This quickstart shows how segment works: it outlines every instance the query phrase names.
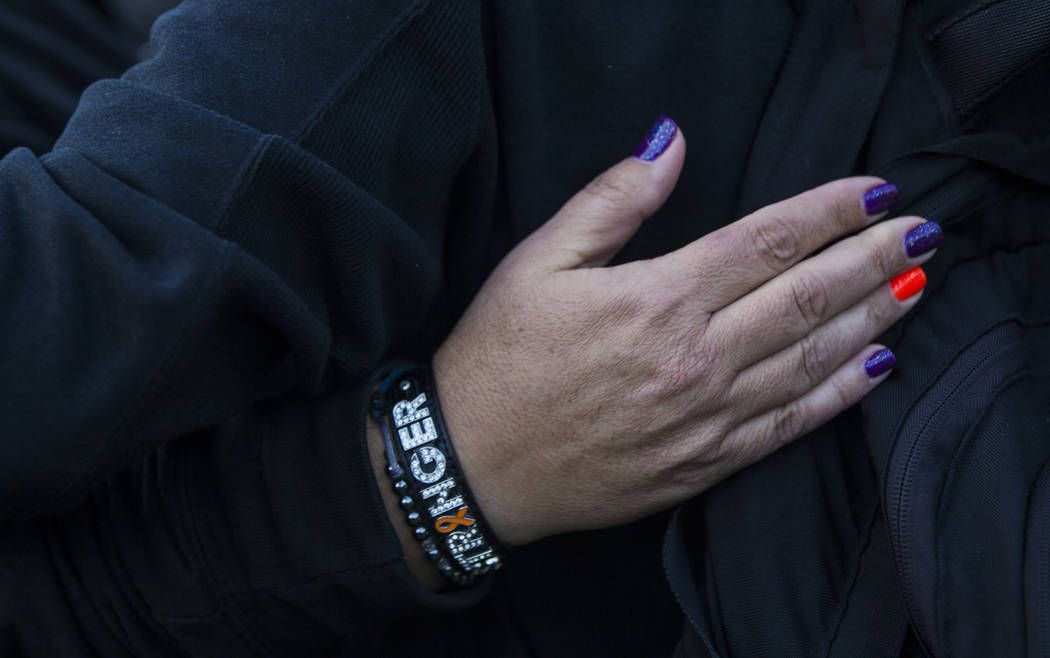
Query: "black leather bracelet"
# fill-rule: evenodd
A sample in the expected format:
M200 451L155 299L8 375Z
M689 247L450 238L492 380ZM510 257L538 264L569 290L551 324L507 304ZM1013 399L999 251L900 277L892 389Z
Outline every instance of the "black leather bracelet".
M446 578L458 584L469 584L484 574L500 568L505 550L491 531L468 487L452 446L439 406L435 385L429 367L421 365L402 365L394 367L383 376L373 391L371 412L383 435L388 465L386 469L415 537L420 541L425 552Z

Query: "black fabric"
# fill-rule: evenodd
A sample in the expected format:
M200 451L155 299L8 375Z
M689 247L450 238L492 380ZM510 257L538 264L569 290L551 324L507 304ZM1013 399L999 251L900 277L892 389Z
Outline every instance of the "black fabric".
M882 515L876 513L866 534L865 543L857 559L848 593L842 602L842 614L828 641L826 656L848 658L862 656L894 656L904 646L907 636L911 631L901 591L896 585L896 572L889 540Z
M1010 83L1013 77L1050 53L1050 6L1039 0L982 0L964 14L936 27L928 37L933 64L942 77L953 108L966 120L979 109L980 104L997 90Z
M929 303L943 308L927 314L928 322L907 327L902 340L928 340L933 331L938 341L915 359L925 367L902 377L900 389L886 405L886 413L868 420L872 435L900 437L882 463L886 464L885 506L901 579L918 638L936 655L1040 654L1046 646L1025 643L1026 630L1044 623L1025 601L1042 588L1033 574L1047 558L1026 559L1024 543L1041 520L1028 515L1029 505L1036 501L1039 470L1050 455L1047 427L1050 400L1047 370L1038 356L1046 351L1047 296L1000 283L1021 278L1045 279L1048 247L1037 245L958 266L950 273L960 287L944 291ZM961 302L960 293L978 322L960 323L942 305ZM959 623L965 619L982 620L972 624Z
M828 171L852 171L856 166L891 72L900 37L902 2L850 2L842 0L812 0L800 20L758 128L743 179L737 214L741 215L826 181Z
M693 584L707 603L696 611L718 655L1013 656L1046 654L1042 602L1046 555L1037 551L1043 495L1040 472L1049 446L1045 316L1049 226L1046 222L1050 160L1046 61L1028 58L1019 72L999 81L963 125L952 105L940 102L954 92L927 65L925 34L973 15L972 8L955 2L881 3L880 8L841 13L841 21L873 21L880 10L902 9L898 46L868 63L889 70L871 124L841 122L836 117L863 116L869 97L845 87L816 91L802 101L785 92L783 113L796 118L773 130L765 160L793 143L789 137L811 123L829 122L815 139L829 151L807 159L803 143L787 161L807 165L781 174L767 162L755 168L755 206L832 175L834 147L865 141L862 148L837 155L897 182L903 192L900 213L917 212L946 226L947 242L925 267L930 281L917 309L881 338L897 353L896 372L858 406L804 439L741 473L682 510L680 526L702 524L704 543L693 542ZM680 600L688 586L671 577ZM779 114L776 95L766 116ZM1028 13L1037 24L1043 6ZM813 64L798 56L803 72Z
M149 28L158 16L178 4L178 0L98 0L108 14L118 24L123 26L140 40L144 42L148 39Z
M98 79L118 76L133 63L138 43L134 37L108 20L95 4L81 0L8 0L0 8L0 155L17 146L26 146L41 154L48 151L72 113L84 88Z
M513 566L480 604L484 588L430 595L410 580L364 450L364 383L386 354L426 360L514 238L495 214L501 159L486 58L494 30L475 3L228 3L187 1L155 25L152 58L123 77L92 85L49 155L15 147L0 164L0 233L4 247L0 294L5 299L0 492L4 567L0 615L0 655L272 655L386 655L424 650L433 655L526 655L628 650L670 652L681 617L663 582L659 558L660 518L604 532L549 540L517 552ZM30 142L34 122L13 113L11 145L49 149L54 133ZM45 20L29 9L13 17L43 31L62 30L42 2ZM583 604L603 581L612 595L600 612ZM10 43L13 53L30 60L38 54ZM77 59L74 40L57 54Z
M1048 60L1032 57L960 122L947 81L929 66L928 35L977 15L960 0L709 2L672 1L653 9L624 1L327 3L188 0L155 24L150 58L121 76L91 85L57 141L79 87L133 63L134 43L91 5L43 0L0 9L3 92L3 148L16 147L0 163L0 298L4 303L0 384L0 654L21 656L578 655L827 655L1013 655L1045 653L1047 606L1046 333L1043 317L1050 178ZM428 594L411 580L378 494L364 446L365 382L385 358L428 359L499 259L598 172L625 155L660 112L675 117L691 140L685 169L673 197L618 257L623 261L666 253L768 202L850 173L879 172L901 186L903 205L945 223L948 240L930 265L927 297L883 339L898 353L898 371L862 404L680 509L671 525L665 515L615 530L558 537L516 551L490 589ZM887 485L917 436L901 431L942 389L967 391L914 482L945 485L936 501L925 488L921 517L896 516ZM954 389L957 372L988 349L987 375ZM917 517L924 539L904 545L898 539ZM666 574L678 603L664 584L658 549L666 527Z

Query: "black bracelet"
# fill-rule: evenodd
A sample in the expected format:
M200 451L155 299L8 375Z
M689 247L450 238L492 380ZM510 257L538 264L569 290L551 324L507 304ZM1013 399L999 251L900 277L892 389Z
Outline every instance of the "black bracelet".
M505 550L492 533L469 489L458 463L439 408L436 390L429 367L420 365L393 367L381 380L373 391L371 412L383 435L388 465L387 470L416 538L421 541L424 551L446 578L458 584L469 584L481 575L500 568Z

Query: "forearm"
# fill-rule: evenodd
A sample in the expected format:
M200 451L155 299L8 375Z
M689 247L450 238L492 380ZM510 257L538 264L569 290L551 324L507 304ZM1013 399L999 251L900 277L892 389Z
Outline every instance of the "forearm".
M0 440L0 520L57 512L75 505L92 487L164 441L220 424L262 398L320 394L339 384L366 381L391 346L427 327L432 350L445 328L423 317L442 285L442 251L448 218L443 216L464 161L477 149L479 116L452 110L484 93L473 77L401 77L424 37L444 47L457 35L453 71L472 70L482 57L476 7L467 3L395 3L351 16L332 4L192 1L167 14L153 32L157 55L117 80L92 85L52 153L39 159L22 149L0 161L1 295L9 321L0 325L8 366L0 380L0 405L8 440ZM471 217L487 217L493 181L471 184L480 205ZM406 126L431 125L424 137L405 139ZM392 168L398 162L399 176L375 176ZM229 84L234 70L241 84Z
M379 497L390 488L383 472L374 473L366 441L362 388L350 387L324 396L262 404L219 428L174 442L112 478L87 501L62 516L0 526L0 556L10 568L0 572L0 655L41 656L121 655L129 650L136 655L246 655L262 644L273 655L327 655L342 642L353 646L355 655L384 655L394 636L406 633L405 621L439 624L445 613L467 610L486 594L486 585L432 592L443 583L405 533L395 536L400 510L384 506ZM42 627L61 629L56 633L39 633ZM11 638L18 642L16 650L3 643Z

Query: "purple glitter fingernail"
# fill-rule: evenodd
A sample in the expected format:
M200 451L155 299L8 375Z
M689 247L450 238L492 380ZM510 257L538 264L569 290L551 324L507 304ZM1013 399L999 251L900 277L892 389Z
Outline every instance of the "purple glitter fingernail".
M894 354L888 349L882 349L874 354L865 361L864 365L864 369L869 378L873 379L892 369L896 366L896 360Z
M937 222L932 221L928 221L908 231L904 239L905 252L910 259L930 251L944 242L944 234L942 228Z
M884 183L870 189L863 195L863 203L866 214L870 216L877 215L890 209L898 202L899 194L898 188L893 183Z
M671 119L662 115L656 122L632 155L643 161L654 161L664 152L674 139L678 129L677 124Z

